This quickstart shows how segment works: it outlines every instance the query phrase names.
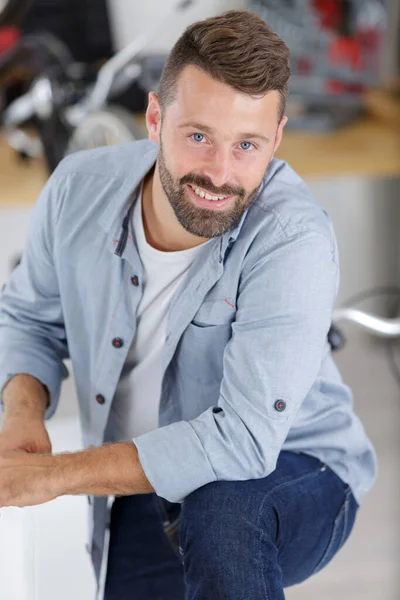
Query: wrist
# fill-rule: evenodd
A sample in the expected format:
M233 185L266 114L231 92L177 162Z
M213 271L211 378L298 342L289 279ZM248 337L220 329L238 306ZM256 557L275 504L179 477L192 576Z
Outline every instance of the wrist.
M33 410L24 410L21 406L19 409L6 411L4 413L3 424L3 428L17 428L21 430L23 429L35 427L40 426L45 427L44 420L44 415L41 411Z
M49 397L47 389L39 380L27 374L17 374L8 381L3 390L2 397L2 401L4 408L4 422L16 419L20 421L25 419L31 421L32 419L43 420L48 403Z
M99 447L92 447L80 452L54 455L54 484L57 489L57 495L93 495L97 496L116 495L129 495L139 493L149 493L154 491L147 479L141 467L138 457L136 446L131 442L122 442L114 444L105 444Z

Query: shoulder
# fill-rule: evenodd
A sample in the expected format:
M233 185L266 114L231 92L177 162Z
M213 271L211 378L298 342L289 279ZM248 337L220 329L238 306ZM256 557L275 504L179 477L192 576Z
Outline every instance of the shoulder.
M320 240L322 246L328 244L334 261L338 264L338 254L336 237L331 219L327 211L316 201L304 180L283 160L273 159L270 164L263 179L258 196L249 208L246 220L249 225L257 228L257 239L265 249L288 244L300 239Z
M157 147L147 139L130 142L113 146L106 146L93 149L76 152L64 158L55 171L55 176L78 175L93 175L100 178L111 177L109 176L123 178L129 175L135 167L145 162L157 154Z
M157 157L157 146L147 140L139 140L114 146L106 146L74 153L64 158L52 175L46 185L46 189L50 191L51 202L57 205L57 213L60 219L62 216L65 222L77 222L83 218L92 219L101 214L108 207L110 214L119 207L124 196L134 189L145 175Z

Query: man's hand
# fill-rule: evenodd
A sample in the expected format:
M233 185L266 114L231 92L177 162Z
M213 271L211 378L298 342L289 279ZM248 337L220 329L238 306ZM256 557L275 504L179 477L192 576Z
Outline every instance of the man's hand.
M130 442L107 444L96 448L92 447L80 452L51 455L37 454L29 454L25 452L0 452L0 507L11 506L23 507L45 503L63 495L128 495L140 493L150 493L154 490L145 475L139 461L136 446Z
M12 451L23 451L28 453L45 454L51 454L52 450L51 442L46 428L42 419L31 419L20 417L6 420L0 433L0 453Z

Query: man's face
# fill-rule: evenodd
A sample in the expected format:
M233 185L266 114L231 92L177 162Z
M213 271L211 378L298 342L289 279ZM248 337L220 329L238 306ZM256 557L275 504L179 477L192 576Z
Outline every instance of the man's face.
M280 140L285 120L278 124L279 94L275 90L262 97L256 98L240 93L223 83L217 81L196 67L188 66L183 71L177 83L177 93L174 102L167 106L163 118L159 117L158 125L153 132L149 129L151 139L160 145L158 160L159 177L165 194L179 222L189 233L204 238L214 238L237 226L244 212L256 196L266 169ZM159 111L157 96L151 95L147 119L152 118L151 111Z

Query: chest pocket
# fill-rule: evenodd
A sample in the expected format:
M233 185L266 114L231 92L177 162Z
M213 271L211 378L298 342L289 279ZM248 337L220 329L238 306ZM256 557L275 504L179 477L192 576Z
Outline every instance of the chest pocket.
M230 325L234 319L236 311L235 303L233 298L229 297L225 298L219 298L204 302L199 309L192 321L192 323L199 327L210 327L222 325Z
M223 372L223 356L225 348L231 337L231 325L236 313L233 298L222 298L204 302L182 336L179 349L179 363L183 374L202 384L213 383L222 380Z

